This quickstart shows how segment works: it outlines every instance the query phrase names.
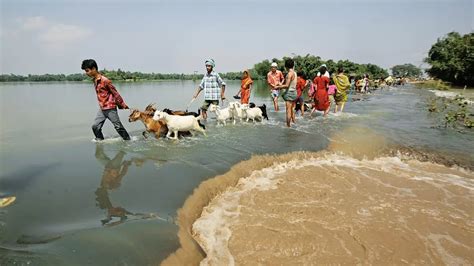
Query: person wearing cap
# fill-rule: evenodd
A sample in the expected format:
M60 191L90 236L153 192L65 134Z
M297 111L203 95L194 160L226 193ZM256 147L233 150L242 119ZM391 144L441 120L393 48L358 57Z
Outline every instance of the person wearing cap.
M276 62L271 63L271 70L268 72L267 77L267 82L270 87L271 95L273 100L274 106L275 111L279 111L278 104L279 91L276 87L282 84L284 79L283 73L281 71L277 70L277 66L278 66Z
M193 100L197 98L202 90L204 90L204 102L201 108L202 112L203 119L207 119L207 110L211 103L212 104L219 105L219 99L225 100L224 94L226 85L218 73L214 71L215 63L213 59L207 59L205 62L206 69L207 71L202 80L196 92L193 97Z
M327 70L327 66L326 64L322 64L320 67L320 68L324 67L326 69L325 73L322 74L329 79L330 79L330 74ZM317 74L317 76L318 78L321 74L319 71Z

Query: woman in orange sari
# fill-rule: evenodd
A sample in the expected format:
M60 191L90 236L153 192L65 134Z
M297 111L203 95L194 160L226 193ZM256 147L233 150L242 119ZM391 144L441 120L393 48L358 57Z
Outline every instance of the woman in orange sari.
M241 96L241 104L248 104L250 99L251 85L252 87L253 81L250 76L250 74L248 70L244 70L241 82L241 88L240 92Z

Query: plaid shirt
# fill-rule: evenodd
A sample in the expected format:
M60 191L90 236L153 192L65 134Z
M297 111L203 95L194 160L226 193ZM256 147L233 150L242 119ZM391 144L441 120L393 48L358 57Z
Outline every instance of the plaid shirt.
M221 78L218 73L212 71L210 74L208 73L205 74L201 82L199 87L203 90L204 90L204 99L207 100L219 100L221 96L221 87L226 85Z
M122 108L126 108L128 107L118 92L109 79L101 75L99 79L94 82L96 93L100 108L103 110L113 109L117 107L117 105Z

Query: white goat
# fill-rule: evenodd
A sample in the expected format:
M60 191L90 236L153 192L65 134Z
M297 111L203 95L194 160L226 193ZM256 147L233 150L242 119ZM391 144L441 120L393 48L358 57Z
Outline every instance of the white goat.
M254 123L256 119L263 121L263 114L262 110L258 107L256 107L250 108L248 104L243 104L242 103L241 108L246 117L246 122L247 122L251 119L252 119Z
M232 116L234 121L234 126L236 123L237 119L239 119L241 123L242 121L242 119L246 118L246 114L243 111L239 102L234 101L229 103L229 108L231 111Z
M210 104L209 109L210 112L214 112L216 115L217 121L221 123L225 126L226 124L226 120L231 118L233 117L231 111L228 107L226 108L222 108L221 110L220 106L212 104Z
M174 139L178 139L178 131L189 131L193 135L194 135L193 131L198 131L202 133L206 136L205 130L200 126L198 122L201 118L201 116L195 117L191 115L187 116L171 115L167 113L160 111L156 111L153 116L153 120L164 120L168 128L168 132L166 136L171 139L171 133L174 132Z

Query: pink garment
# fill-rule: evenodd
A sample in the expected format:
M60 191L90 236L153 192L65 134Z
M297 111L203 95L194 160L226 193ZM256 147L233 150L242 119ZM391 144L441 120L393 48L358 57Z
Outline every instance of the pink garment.
M328 95L334 95L336 91L337 88L336 85L329 85L328 88Z

